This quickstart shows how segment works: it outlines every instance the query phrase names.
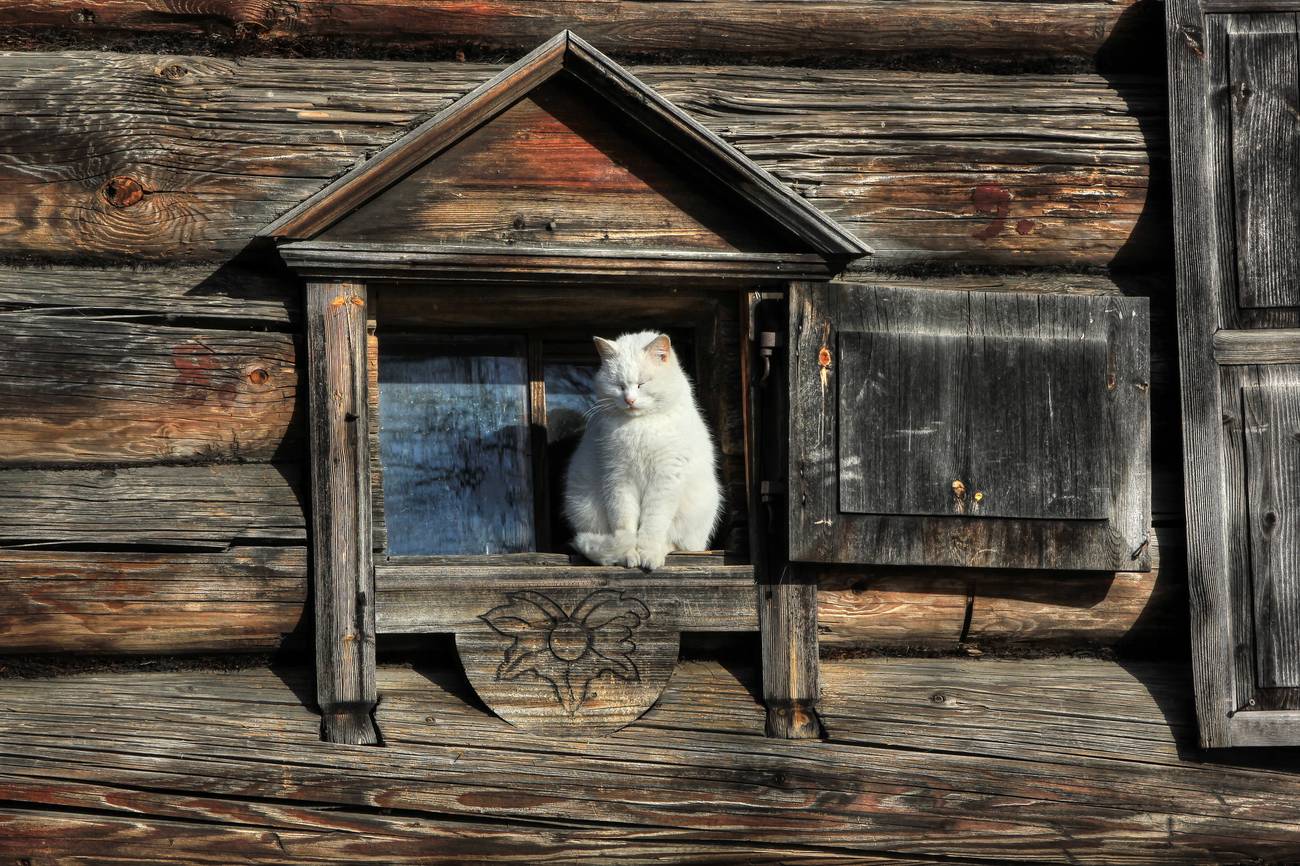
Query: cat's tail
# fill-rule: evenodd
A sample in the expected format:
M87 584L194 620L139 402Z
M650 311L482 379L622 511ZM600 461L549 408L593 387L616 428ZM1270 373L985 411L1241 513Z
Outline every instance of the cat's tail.
M605 565L628 565L627 559L630 552L635 546L634 539L625 539L615 535L590 532L580 532L574 538L573 545L582 555L593 562Z

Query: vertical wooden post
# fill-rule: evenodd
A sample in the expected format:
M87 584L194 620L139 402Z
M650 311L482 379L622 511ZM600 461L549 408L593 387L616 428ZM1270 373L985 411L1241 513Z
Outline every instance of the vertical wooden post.
M376 744L379 738L371 715L376 704L374 583L372 566L371 505L368 452L366 341L366 287L350 280L309 282L306 289L306 333L309 395L312 537L316 632L317 698L323 716L322 737L331 743Z
M768 736L791 738L817 738L823 733L816 711L818 692L818 643L816 619L816 571L789 563L787 530L789 372L787 367L785 306L770 296L749 295L746 363L749 460L751 551L758 583L764 695Z

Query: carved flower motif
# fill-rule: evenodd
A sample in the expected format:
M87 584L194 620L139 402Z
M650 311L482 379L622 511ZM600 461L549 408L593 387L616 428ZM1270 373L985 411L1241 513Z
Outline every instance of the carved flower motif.
M590 593L568 612L546 595L535 591L507 593L508 602L479 617L499 634L513 639L497 671L497 680L513 680L528 672L551 684L561 706L570 715L575 714L589 696L591 683L605 672L627 682L639 682L640 674L632 657L637 649L631 635L651 615L645 604L620 590L602 589Z

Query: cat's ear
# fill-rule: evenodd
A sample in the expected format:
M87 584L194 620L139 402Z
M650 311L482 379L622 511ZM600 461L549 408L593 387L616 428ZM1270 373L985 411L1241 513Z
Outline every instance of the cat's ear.
M669 359L671 351L671 346L669 337L665 334L661 334L645 346L645 352L658 361L662 363L667 363Z
M602 360L611 360L618 355L618 349L616 344L609 340L596 336L593 341L598 354Z

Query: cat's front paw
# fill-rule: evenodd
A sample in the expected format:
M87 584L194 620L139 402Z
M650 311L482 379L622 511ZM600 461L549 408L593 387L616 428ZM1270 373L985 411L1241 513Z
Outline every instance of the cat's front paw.
M663 566L671 549L666 543L643 540L638 542L639 566L644 570L648 572L657 570Z

